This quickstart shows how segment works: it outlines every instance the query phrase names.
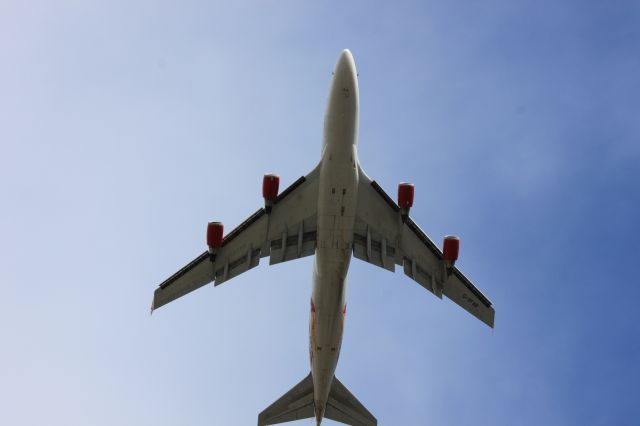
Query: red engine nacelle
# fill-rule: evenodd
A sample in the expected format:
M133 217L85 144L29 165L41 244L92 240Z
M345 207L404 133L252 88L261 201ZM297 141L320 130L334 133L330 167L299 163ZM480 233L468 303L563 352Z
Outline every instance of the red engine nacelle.
M207 228L207 244L209 248L209 252L213 253L215 249L220 248L222 245L224 232L224 228L223 223L219 222L209 222Z
M403 182L398 185L398 206L400 207L403 223L405 222L409 214L410 208L412 207L414 199L414 185L411 183Z
M274 174L266 174L263 178L263 188L262 186L263 193L263 197L265 201L265 208L268 214L270 212L273 204L278 195L280 177Z
M443 246L443 259L448 268L454 267L453 266L458 257L459 253L460 241L459 237L450 235L444 237Z

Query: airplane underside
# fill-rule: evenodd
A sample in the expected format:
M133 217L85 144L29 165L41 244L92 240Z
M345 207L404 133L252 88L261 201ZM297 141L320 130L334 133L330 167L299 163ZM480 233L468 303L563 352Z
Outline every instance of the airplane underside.
M310 306L309 339L310 374L258 415L258 426L264 426L314 417L318 426L324 417L355 426L376 426L378 421L335 376L341 347L346 312L347 274L352 256L394 273L396 264L401 266L405 274L439 298L446 296L486 324L493 328L495 312L490 302L455 266L459 248L459 238L451 236L445 237L441 251L409 216L414 196L414 185L406 183L399 184L397 203L388 196L378 183L369 179L358 161L358 119L359 99L357 74L353 58L349 50L343 50L334 69L325 116L322 153L319 165L279 194L279 177L266 174L263 181L264 206L224 237L223 226L220 222L210 222L207 229L208 250L163 282L155 292L152 311L209 283L216 286L257 266L262 258L268 257L272 265L315 254L312 292Z

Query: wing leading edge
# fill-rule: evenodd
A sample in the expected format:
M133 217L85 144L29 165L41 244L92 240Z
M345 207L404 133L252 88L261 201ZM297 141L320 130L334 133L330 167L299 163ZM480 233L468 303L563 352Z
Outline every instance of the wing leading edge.
M402 266L406 275L441 299L443 294L489 326L494 327L495 312L490 300L481 293L457 267L447 268L440 250L411 218L407 218L406 223L402 222L399 207L375 181L371 181L360 167L359 172L360 179L353 250L355 257L393 272L396 264Z

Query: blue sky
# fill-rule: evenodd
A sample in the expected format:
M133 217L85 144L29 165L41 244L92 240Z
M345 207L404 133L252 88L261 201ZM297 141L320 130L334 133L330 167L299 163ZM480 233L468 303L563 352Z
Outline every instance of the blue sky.
M351 264L348 319L338 376L384 425L630 425L637 421L640 345L637 264L640 254L640 54L640 7L636 1L482 1L450 2L203 2L157 2L5 1L0 4L0 267L3 272L0 303L0 425L254 425L258 413L308 373L307 328L312 259L259 268L215 289L207 287L149 316L148 309L156 285L204 249L205 222L221 219L230 229L261 205L261 174L277 171L285 185L309 171L319 159L322 119L331 71L341 49L351 48L360 74L360 158L367 173L392 194L398 182L408 180L417 184L413 217L436 242L450 232L462 236L460 267L494 301L497 327L492 331L447 300L439 301L399 272L393 275L356 261Z

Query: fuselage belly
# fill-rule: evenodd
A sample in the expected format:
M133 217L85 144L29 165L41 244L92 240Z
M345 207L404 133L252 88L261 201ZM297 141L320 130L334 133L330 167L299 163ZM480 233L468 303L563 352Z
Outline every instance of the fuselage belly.
M317 244L313 277L310 326L310 353L316 415L318 422L322 419L340 353L346 308L347 274L351 258L358 183L357 159L358 121L358 84L354 61L350 53L346 50L340 57L334 71L325 118L319 186Z

